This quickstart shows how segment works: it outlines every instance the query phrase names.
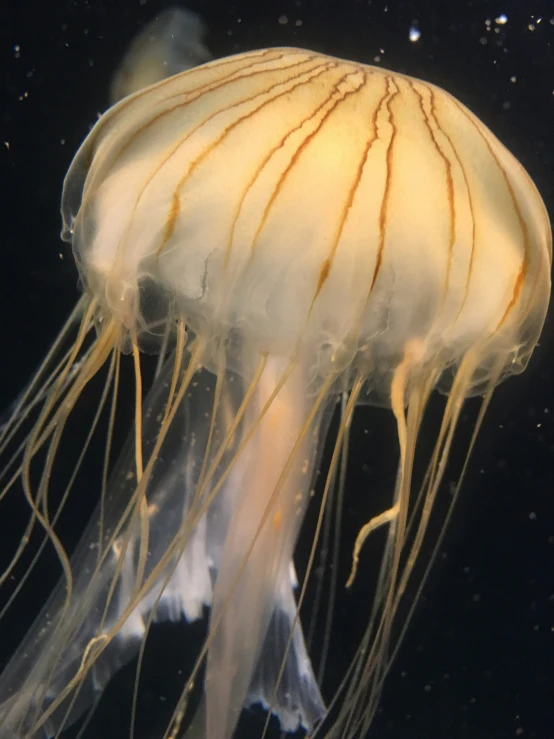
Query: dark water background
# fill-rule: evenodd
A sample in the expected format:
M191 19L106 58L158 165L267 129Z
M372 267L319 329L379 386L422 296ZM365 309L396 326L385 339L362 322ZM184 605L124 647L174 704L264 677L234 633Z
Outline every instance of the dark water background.
M554 739L554 339L551 319L526 374L503 385L492 403L454 519L408 635L389 676L378 715L369 736L378 739ZM0 74L3 102L0 114L0 319L0 407L6 407L18 393L55 336L77 297L76 274L68 247L59 240L61 180L78 145L107 103L108 82L127 41L166 4L152 0L5 0L0 7ZM554 3L516 0L500 2L450 0L391 2L343 0L283 2L223 2L195 0L187 6L202 13L210 29L208 44L216 56L272 45L303 46L425 78L448 89L475 112L519 158L536 182L552 215L554 207ZM384 411L361 410L355 424L345 519L346 542L365 519L364 501L392 471L393 429ZM176 668L163 666L175 651L175 640L190 638L191 630L169 627L155 636L158 659L151 662L161 679ZM364 605L353 592L339 607L336 629L347 644L350 622ZM5 658L19 637L17 622L0 631L0 657ZM93 736L120 739L113 722L106 720ZM113 690L104 709L105 716L116 717L120 692ZM10 538L10 521L0 520L2 543ZM17 606L23 623L32 604L25 599ZM39 594L51 587L47 577L36 585ZM82 523L77 512L75 526L67 528L69 539ZM470 428L475 408L470 403L465 431ZM410 41L410 27L420 31L420 40ZM86 518L91 504L83 502L81 518Z

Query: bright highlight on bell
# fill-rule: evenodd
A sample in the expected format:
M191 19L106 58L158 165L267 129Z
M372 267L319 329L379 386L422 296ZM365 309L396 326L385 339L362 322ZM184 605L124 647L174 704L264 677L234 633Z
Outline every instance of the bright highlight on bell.
M63 188L64 237L71 242L84 288L79 306L1 435L5 494L26 496L31 510L29 527L42 526L56 548L64 573L59 589L4 672L0 682L0 738L51 737L88 715L116 668L139 652L131 727L140 692L142 650L154 621L195 621L210 607L210 631L191 674L183 677L181 696L158 736L177 737L193 719L189 736L231 739L242 710L258 702L289 732L302 727L313 737L362 737L370 726L386 674L412 607L402 596L418 590L425 537L465 398L481 393L484 400L468 455L495 385L524 369L541 332L550 295L551 231L544 204L524 168L468 109L442 89L404 75L303 50L278 48L256 51L214 61L162 81L123 99L100 119L73 160ZM299 612L315 560L311 557L299 583L292 559L307 505L320 506L311 555L321 542L324 516L344 485L341 465L356 404L388 404L397 424L398 475L388 509L361 527L352 551L351 588L364 578L363 548L373 529L385 527L386 541L364 635L345 680L324 696L319 681L325 665L313 667ZM107 412L113 429L124 354L131 352L135 378L135 421L128 444L103 489L99 512L71 561L56 534L56 513L48 504L51 473L64 449L64 428L89 380L101 370L106 378L98 413ZM448 394L430 458L419 460L417 441L427 401L435 387ZM337 400L342 412L323 482L312 496L322 448ZM143 349L160 356L150 394L143 399ZM196 716L188 698L205 665L204 695ZM412 481L414 463L428 470L417 485ZM4 578L8 577L25 546L23 542ZM329 618L324 639L336 638ZM106 469L111 446L111 429L106 440Z

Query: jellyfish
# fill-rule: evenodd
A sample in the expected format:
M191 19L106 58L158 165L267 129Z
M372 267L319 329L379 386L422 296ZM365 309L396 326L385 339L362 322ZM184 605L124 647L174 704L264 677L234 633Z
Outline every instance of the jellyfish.
M132 40L113 76L110 88L110 100L112 104L144 87L186 70L211 59L211 54L204 41L207 30L201 17L189 10L175 7L162 11L139 33Z
M187 736L231 739L243 709L260 704L284 731L329 737L364 737L374 716L382 686L415 602L406 604L406 592L419 592L430 562L420 560L465 399L482 395L482 406L466 452L466 462L496 385L524 370L540 335L550 296L551 234L547 211L528 173L476 116L443 89L408 76L299 49L273 47L216 60L161 81L124 98L101 117L80 148L67 174L62 197L63 238L71 243L84 290L79 303L2 432L5 496L20 491L30 508L28 529L3 578L13 570L33 528L41 527L61 562L62 579L0 679L0 737L51 737L90 715L113 673L137 656L135 695L129 718L132 734L145 644L156 621L198 621L209 608L209 630L159 737L180 737L191 720L193 687L201 682L203 696ZM351 588L364 577L362 550L377 528L386 533L376 583L359 646L333 693L323 696L301 614L332 490L345 484L341 470L354 411L360 403L386 406L396 424L397 476L386 508L361 526L352 547ZM65 431L90 383L102 374L101 401L109 418L99 507L74 554L69 558L56 527L59 509L50 503L52 472L65 449ZM124 382L130 384L135 406L128 440L111 470L112 434ZM442 417L427 455L418 443L427 402L435 388L445 395ZM306 565L297 572L294 553L308 506L318 508ZM321 464L322 448L332 427L330 462ZM143 367L151 356L157 357L149 384ZM71 476L58 501L77 493ZM314 479L321 466L324 471L316 494ZM339 402L339 424L329 424ZM414 466L425 470L416 485Z

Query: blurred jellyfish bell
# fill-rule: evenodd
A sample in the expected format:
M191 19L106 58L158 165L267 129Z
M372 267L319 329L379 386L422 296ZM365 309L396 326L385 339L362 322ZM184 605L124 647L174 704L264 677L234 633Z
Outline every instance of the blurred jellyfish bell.
M202 18L190 11L177 7L164 10L132 40L113 78L110 93L111 104L149 85L210 60L212 56L204 43L206 28Z
M465 398L484 394L482 417L495 385L524 368L541 332L550 293L551 233L545 206L526 171L473 114L441 88L392 72L297 49L265 49L218 60L160 82L123 99L100 119L75 157L64 184L64 237L71 241L84 287L78 331L69 323L3 433L8 442L40 391L42 407L24 442L6 464L17 473L32 511L30 526L39 521L55 545L63 566L63 581L4 672L0 684L1 738L55 736L90 710L115 670L144 648L153 620L196 620L210 606L210 631L162 736L175 737L187 726L190 689L205 664L203 711L193 724L197 737L230 739L244 707L261 703L286 732L302 728L312 736L363 736L370 725L402 625L403 595L421 571L416 568ZM377 527L386 528L386 541L364 635L327 714L298 614L355 404L376 399L390 407L397 426L398 472L388 509L361 527L355 546L349 586L364 576L357 559L367 536ZM47 501L51 468L64 450L64 427L88 381L104 366L116 401L122 351L131 352L135 375L135 418L129 441L102 492L102 505L75 555L69 561L57 536ZM321 507L305 575L298 584L292 560L333 406L340 396L342 412L321 494L312 503ZM422 483L412 483L417 440L428 397L437 385L448 393ZM161 368L144 400L141 346L160 351Z

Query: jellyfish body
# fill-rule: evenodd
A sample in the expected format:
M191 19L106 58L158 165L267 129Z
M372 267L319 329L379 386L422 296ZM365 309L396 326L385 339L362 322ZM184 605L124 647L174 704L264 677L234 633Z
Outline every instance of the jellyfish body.
M116 71L111 82L110 97L111 104L147 86L210 60L212 56L204 43L206 28L202 19L193 12L179 8L169 8L157 15L132 41Z
M54 735L84 712L118 666L143 644L153 620L200 618L204 605L211 608L209 634L165 736L177 736L191 687L203 662L207 739L231 738L243 707L258 702L277 715L283 728L333 736L364 736L395 647L391 642L403 594L414 571L465 397L490 392L501 379L524 369L542 328L550 292L551 234L545 207L526 171L477 118L444 90L402 75L301 50L272 48L219 60L161 82L124 99L101 118L77 154L64 184L64 236L70 240L85 288L82 323L72 352L51 379L51 390L22 455L20 475L35 517L55 541L54 525L43 511L49 461L35 490L26 471L42 446L49 443L49 460L56 456L65 420L89 379L107 362L117 378L121 350L133 353L137 391L134 430L103 498L101 536L95 523L71 563L64 559L64 583L3 675L0 685L2 737ZM398 428L399 470L389 509L362 528L354 549L353 577L364 538L378 526L387 525L387 541L368 625L333 716L327 720L297 613L306 585L295 588L293 556L334 400L344 397L344 410L320 504L324 510L355 404L377 400L391 406ZM437 385L450 394L418 497L411 488L416 439L428 396ZM168 359L143 403L139 349L156 349ZM78 355L82 363L76 378L66 379Z

